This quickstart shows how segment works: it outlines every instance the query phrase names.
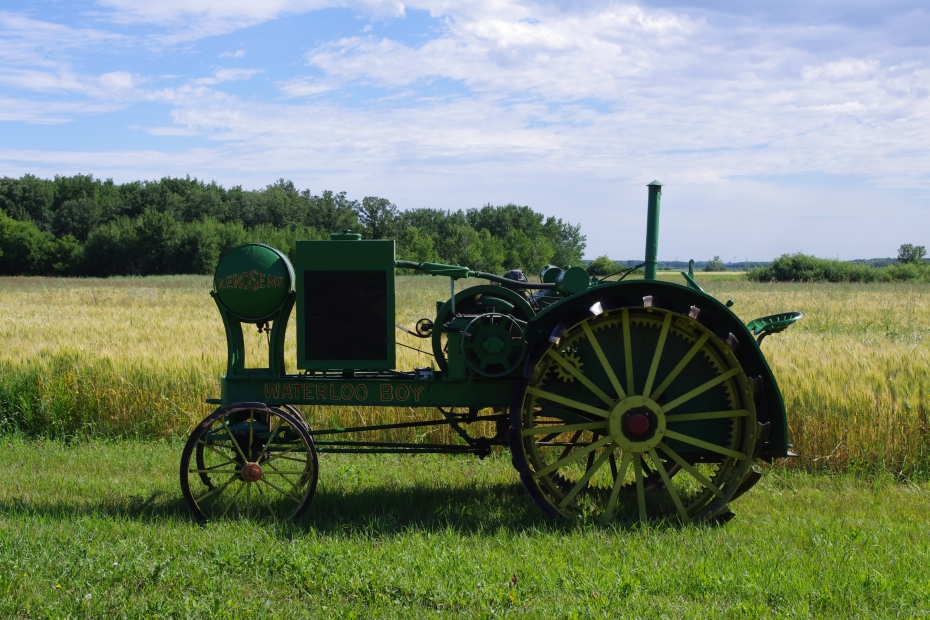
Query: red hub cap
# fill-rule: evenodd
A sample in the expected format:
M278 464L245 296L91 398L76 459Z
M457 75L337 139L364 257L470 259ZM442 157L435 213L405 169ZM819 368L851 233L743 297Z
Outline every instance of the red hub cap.
M263 473L261 466L254 462L250 462L245 465L242 470L242 475L245 480L249 482L254 482L260 479Z
M650 426L648 418L645 415L637 413L629 417L627 421L627 425L630 432L635 435L643 435L648 432Z

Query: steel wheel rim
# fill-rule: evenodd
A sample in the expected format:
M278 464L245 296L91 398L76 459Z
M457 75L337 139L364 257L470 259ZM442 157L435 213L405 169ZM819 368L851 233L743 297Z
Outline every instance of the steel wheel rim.
M548 510L568 516L591 516L600 520L626 522L652 520L699 521L721 512L750 469L756 434L755 409L750 386L730 348L694 319L659 308L624 308L586 319L566 331L558 343L548 346L527 383L520 406L520 439L528 471L523 479L539 491L533 496L546 502ZM701 463L697 457L717 463Z

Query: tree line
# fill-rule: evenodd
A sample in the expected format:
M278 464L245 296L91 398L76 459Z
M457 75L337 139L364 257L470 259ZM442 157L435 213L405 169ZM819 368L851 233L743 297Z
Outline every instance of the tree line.
M930 282L930 262L923 260L925 253L923 246L916 246L917 252L913 252L914 246L910 246L911 253L902 256L900 249L898 261L880 266L862 263L820 258L800 253L784 254L777 258L768 266L751 269L747 274L748 279L761 282L878 282L905 281Z
M118 184L89 175L57 176L52 180L26 175L20 178L0 178L0 274L96 276L212 273L222 253L245 242L264 242L294 257L297 239L326 239L331 232L348 230L362 234L364 239L396 239L398 259L466 265L477 270L499 273L517 267L533 273L549 262L559 265L580 264L586 240L579 226L532 211L530 207L511 204L453 211L436 208L400 209L388 199L373 196L353 201L343 192L300 190L284 178L259 190L245 190L238 186L228 188L186 177Z

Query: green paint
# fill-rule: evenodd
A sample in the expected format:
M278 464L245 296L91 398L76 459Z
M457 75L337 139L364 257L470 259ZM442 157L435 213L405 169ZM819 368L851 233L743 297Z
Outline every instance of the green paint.
M224 255L217 266L213 283L216 294L228 311L245 322L259 322L268 319L278 311L293 288L294 276L293 268L285 255L278 250L262 244L250 243L231 250Z
M645 280L656 280L656 275L658 245L661 192L662 185L659 181L654 181L648 185L649 190L645 258Z
M562 295L569 296L579 293L587 289L591 283L590 277L586 270L580 267L570 267L559 273L555 281L558 290Z

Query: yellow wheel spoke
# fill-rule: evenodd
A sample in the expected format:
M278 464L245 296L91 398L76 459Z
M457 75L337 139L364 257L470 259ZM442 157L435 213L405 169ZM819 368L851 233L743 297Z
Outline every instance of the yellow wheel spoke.
M221 519L225 517L229 510L233 505L241 492L242 492L244 486L249 484L243 481L236 492L233 497L228 504L219 517Z
M613 453L614 449L613 445L608 445L598 459L593 463L591 467L574 486L558 505L563 508L587 485L591 477L594 475Z
M708 479L663 442L657 445L686 471L693 477L719 497L723 498L726 494Z
M228 454L222 452L212 445L205 443L202 439L197 442L201 444L206 448L223 458L228 458ZM236 460L231 458L229 462L233 462Z
M578 401L560 396L559 395L532 387L527 387L527 393L561 404L604 418L608 416L609 412Z
M709 332L703 335L693 346L689 351L679 362L666 378L652 393L649 397L655 401L675 379L684 368L704 345L710 336Z
M249 440L247 448L250 456L251 456L253 448L254 426L253 419L254 421L254 411L250 411L249 424Z
M295 450L290 450L276 455L272 458L267 459L265 462L272 460L282 459L302 463L308 463L307 459L291 457L285 455L295 452Z
M208 473L212 472L217 473L229 473L227 472L220 472L214 471L219 468L235 462L235 459L230 459L222 463L209 467L202 469L193 470L189 470L190 473Z
M265 470L264 475L282 475L283 480L290 484L291 491L297 493L299 492L297 484L300 480L299 477L296 482L289 478L288 478L286 474L296 475L300 476L304 472L283 472L266 462L270 470Z
M262 490L261 486L256 484L256 488L259 494L261 495L263 502L268 509L270 516L274 519L277 517L272 508L269 500Z
M647 519L644 488L641 455L638 453L634 453L633 458L634 472L640 521L645 522Z
M279 418L275 418L277 419L277 423L274 427L269 429L269 435L264 447L263 454L268 454L270 459L269 445L270 447L272 441L276 435L283 421ZM269 419L269 427L270 425L270 421Z
M229 436L231 440L233 445L240 456L243 460L243 462L248 462L248 460L243 453L238 443L235 439L224 419L220 417L220 421Z
M620 399L626 398L626 393L623 389L613 369L607 359L601 347L587 321L582 323L582 327L585 334L608 377L614 389L617 393Z
M281 458L288 460L296 460L299 462L307 462L304 460L291 458L286 455L293 454L296 450L292 449L272 456L272 453L268 452L266 453L270 456L263 462L266 464Z
M189 473L204 474L214 473L215 474L233 474L240 473L240 469L225 470L221 470L209 468L208 469L196 470L189 470Z
M734 368L706 382L700 386L677 398L663 407L663 411L667 412L686 402L717 385L725 381L740 372L741 368Z
M220 486L213 489L195 500L198 504L202 501L211 496L224 490L234 481L238 478L238 471L237 474L233 474L227 481Z
M750 457L746 454L686 435L672 431L666 430L665 435L668 438L673 439L709 450L741 460L749 458Z
M671 313L667 313L665 317L650 369L643 392L643 394L650 394L658 367L661 359L668 333L672 317Z
M521 434L525 436L530 435L568 432L572 432L580 430L591 430L605 428L609 425L607 421L590 422L569 425L547 426L540 426L523 430Z
M280 493L285 496L293 500L299 504L301 500L298 498L285 491L276 485L270 482L263 477L258 480L266 484Z
M618 470L605 512L607 518L611 517L615 509L616 503L624 481L631 459L632 454L628 451L624 451Z
M607 436L603 438L547 466L535 473L534 477L540 477L558 469L567 464L583 457L590 452L599 448L605 445L613 440L611 436Z
M667 415L665 419L667 423L685 422L694 421L742 417L748 416L750 412L746 409L710 412L675 415Z
M675 505L682 522L685 523L690 520L686 510L663 464L660 460L654 448L650 448L648 452L656 467Z
M553 359L564 369L577 379L590 390L608 405L613 407L614 401L607 394L586 377L575 367L551 349L546 352Z
M627 389L627 394L634 395L635 391L633 369L629 311L625 308L622 312L622 318L624 349L624 355L626 371Z

